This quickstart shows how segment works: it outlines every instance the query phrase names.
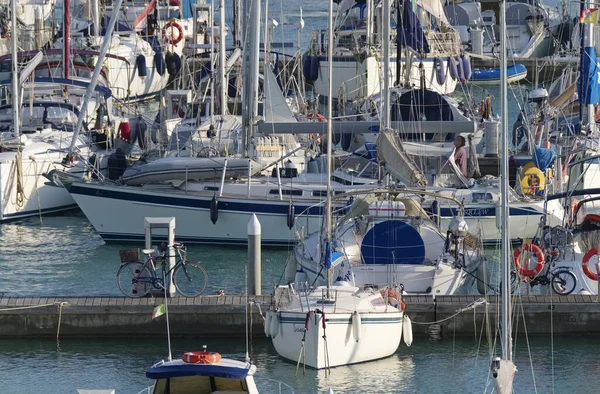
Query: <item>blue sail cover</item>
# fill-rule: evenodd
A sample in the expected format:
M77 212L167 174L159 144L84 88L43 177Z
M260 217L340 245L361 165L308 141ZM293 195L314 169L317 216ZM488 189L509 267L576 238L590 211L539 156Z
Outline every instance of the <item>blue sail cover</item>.
M408 47L423 53L430 53L430 47L424 35L422 27L418 18L413 9L410 1L405 1L403 7L403 13L401 23L397 23L397 43L403 46Z
M544 171L550 167L556 156L556 154L553 150L540 147L536 147L534 152L532 156L532 160L535 166L542 171Z
M425 247L423 239L417 230L408 224L401 221L391 220L387 220L373 226L364 237L361 246L362 257L365 264L423 264L425 257Z
M600 97L600 69L598 66L598 59L594 47L585 47L582 55L581 76L579 82L579 98L580 104L598 104Z

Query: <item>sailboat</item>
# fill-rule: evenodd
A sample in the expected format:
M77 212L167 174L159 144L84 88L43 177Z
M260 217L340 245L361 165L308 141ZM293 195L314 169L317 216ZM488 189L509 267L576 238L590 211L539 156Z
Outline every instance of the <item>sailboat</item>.
M327 285L301 291L296 291L293 286L278 286L275 290L275 304L268 313L265 325L265 332L272 338L273 344L278 354L285 358L316 369L320 369L357 363L388 357L396 351L399 345L405 321L401 298L401 289L393 286L383 292L370 287L358 288L348 281L338 280L332 284L330 274L333 257L332 249L332 185L331 181L332 155L332 79L333 69L330 61L329 66L329 82L327 136L327 198L325 212L327 234L322 256L323 269L327 272ZM329 5L329 27L332 32L333 18L332 1ZM333 35L329 36L329 57L333 56Z
M507 82L506 59L507 55L506 38L506 0L501 0L500 5L500 15L501 21L500 25L501 91L501 117L502 121L501 138L501 196L500 207L502 228L501 235L501 252L500 257L502 277L501 306L500 314L501 344L502 352L501 357L495 357L492 361L491 365L492 379L497 394L512 394L513 380L517 369L512 360L512 343L511 328L512 328L510 311L511 303L510 278L510 264L512 260L510 255L509 218L508 139L508 129Z

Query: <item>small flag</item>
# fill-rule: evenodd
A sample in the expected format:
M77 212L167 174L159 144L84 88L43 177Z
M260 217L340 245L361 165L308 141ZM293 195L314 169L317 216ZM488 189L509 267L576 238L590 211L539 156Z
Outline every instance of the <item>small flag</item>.
M153 319L162 315L166 313L165 303L160 305L155 307L152 314L152 319Z
M582 10L580 18L580 23L590 24L594 24L598 22L599 9L595 8L589 8L589 9Z

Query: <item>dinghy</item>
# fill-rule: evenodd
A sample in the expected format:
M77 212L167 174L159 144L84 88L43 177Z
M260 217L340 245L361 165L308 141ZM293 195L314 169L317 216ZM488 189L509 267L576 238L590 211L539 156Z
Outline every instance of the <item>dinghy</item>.
M469 82L481 85L485 85L500 84L500 68L473 68ZM511 66L507 67L507 79L508 83L515 83L527 77L527 68L522 64L516 64Z

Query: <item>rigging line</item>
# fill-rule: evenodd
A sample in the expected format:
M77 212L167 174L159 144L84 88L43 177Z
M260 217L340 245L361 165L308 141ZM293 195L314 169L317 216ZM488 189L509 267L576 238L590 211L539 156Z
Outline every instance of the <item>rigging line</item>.
M528 335L527 334L527 329L525 316L522 301L522 297L519 297L519 307L520 305L521 312L523 319L523 325L525 333L525 339L527 347L529 358L532 376L533 381L534 385L534 392L537 394L537 387L535 377L535 373L532 356L531 353L531 348ZM551 300L552 300L552 296L551 295ZM551 314L551 318L552 320L552 316Z

